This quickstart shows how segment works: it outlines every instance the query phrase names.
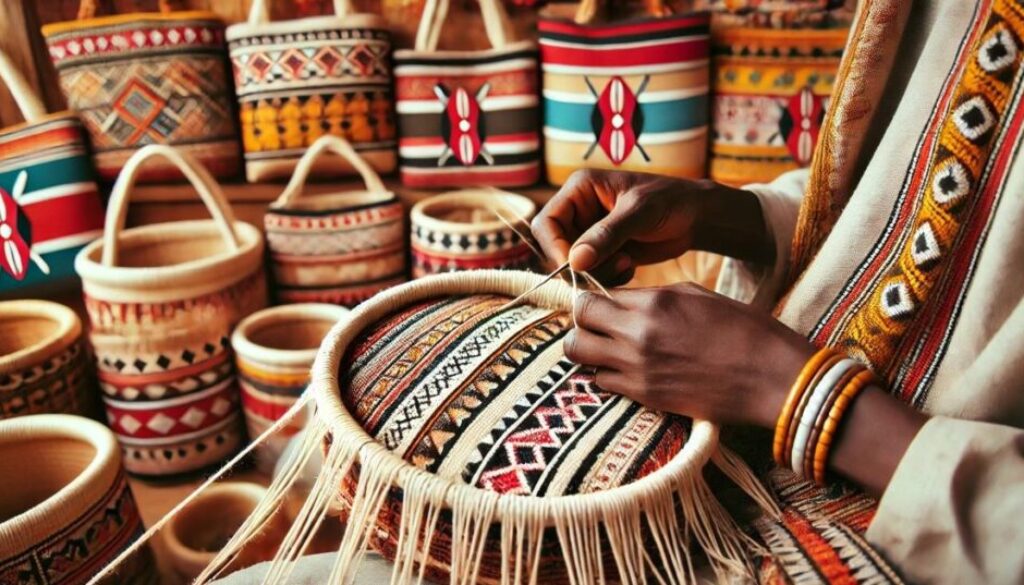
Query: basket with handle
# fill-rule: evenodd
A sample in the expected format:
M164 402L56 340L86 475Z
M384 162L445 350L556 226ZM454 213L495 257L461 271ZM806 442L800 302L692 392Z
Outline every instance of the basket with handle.
M427 0L413 49L395 51L396 106L399 126L399 165L402 184L407 186L425 188L480 186L522 186L536 183L540 177L540 151L536 45L531 41L514 42L508 39L510 26L500 0L480 0L479 7L492 49L481 51L453 51L436 49L448 12L450 0Z
M573 290L566 284L526 272L489 270L440 275L391 288L353 310L350 319L336 325L323 342L312 371L312 390L317 408L298 449L271 486L271 494L198 579L201 584L217 574L252 535L258 533L287 492L308 455L326 450L319 477L269 571L266 583L287 583L292 562L310 541L323 515L339 513L347 523L329 582L349 582L367 545L394 562L392 583L441 582L464 583L694 583L692 548L703 550L719 583L751 575L741 532L717 502L703 478L703 468L711 461L761 500L767 497L736 457L718 447L718 429L710 423L652 411L597 386L593 375L565 358L561 344L572 323Z
M245 316L265 306L267 294L262 265L264 244L261 231L236 219L213 177L191 156L166 145L149 145L139 150L126 164L111 192L103 239L87 246L76 258L76 268L83 281L85 302L91 325L89 338L96 355L98 375L109 422L126 452L125 465L130 472L147 475L165 475L193 471L217 462L237 448L242 438L241 414L229 340L232 329ZM124 229L128 203L142 165L155 157L175 167L189 180L211 213L214 219L171 222Z
M212 12L172 11L168 0L160 0L160 12L97 16L95 0L82 0L77 20L45 25L42 29L65 96L71 109L79 113L90 135L94 164L102 180L112 182L135 151L148 144L172 144L198 159L216 177L236 176L242 165L224 38L224 23ZM144 181L163 181L179 177L173 166L153 164L138 179Z
M406 242L402 204L346 140L333 136L322 136L302 157L289 184L264 216L277 298L282 302L323 302L351 306L363 301L377 292L406 280ZM343 191L315 196L303 194L306 180L318 161L329 155L339 156L360 173L366 189Z
M6 54L0 51L0 78L13 96L25 119L24 123L0 130L0 297L18 294L42 294L44 285L50 292L56 287L78 284L73 267L73 258L83 246L100 235L103 221L103 209L86 143L84 128L76 115L70 112L47 114L43 104Z
M269 22L269 0L254 0L250 8L248 21L228 27L227 34L239 106L246 172L249 182L290 176L303 152L321 136L332 135L347 139L366 161L379 172L390 173L396 168L396 134L391 69L391 40L386 21L374 14L354 12L351 0L333 0L334 15L277 22ZM317 177L352 174L356 171L346 159L326 156L311 171Z
M0 491L3 495L0 516L0 583L44 583L56 585L76 585L84 583L143 532L143 524L125 475L116 439L109 430L97 422L80 417L60 414L42 414L2 422L0 426L0 460L5 469L0 474ZM125 583L156 584L159 578L150 550L146 547L133 555L102 583L108 584Z
M595 22L600 0L585 0L576 6L552 5L542 10L539 26L544 113L545 161L549 183L562 185L573 170L583 167L639 171L695 179L705 175L708 121L710 15L704 11L670 15L660 1L650 3L651 16L613 22Z

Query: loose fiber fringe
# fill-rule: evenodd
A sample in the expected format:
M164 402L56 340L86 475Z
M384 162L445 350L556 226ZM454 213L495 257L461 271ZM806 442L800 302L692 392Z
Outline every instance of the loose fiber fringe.
M638 499L617 498L610 491L596 497L610 497L611 505L600 511L583 503L595 494L547 499L499 494L484 490L436 489L429 476L408 465L375 442L348 443L335 436L325 457L324 466L262 582L269 585L286 584L296 564L311 543L320 525L339 502L338 490L358 461L372 460L374 465L360 465L353 497L344 505L347 522L327 584L352 584L376 527L376 521L391 490L401 487L403 495L395 559L390 585L422 584L441 512L452 510L450 584L469 585L477 583L490 529L497 524L502 563L499 585L537 585L545 530L554 527L571 585L584 585L609 583L679 585L698 582L694 552L698 547L707 559L718 582L733 582L753 575L749 551L756 546L718 502L699 470L682 478L674 485L646 492ZM195 582L202 585L218 577L251 538L258 534L283 501L305 464L329 437L328 425L317 420L308 427L300 449L294 452L270 487L265 499ZM712 460L771 513L775 505L747 467L736 455L720 450ZM608 575L605 546L616 569Z

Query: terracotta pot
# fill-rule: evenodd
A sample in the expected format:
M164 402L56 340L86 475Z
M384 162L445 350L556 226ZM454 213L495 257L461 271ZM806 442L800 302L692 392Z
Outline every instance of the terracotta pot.
M84 418L66 415L37 415L0 422L0 458L5 470L0 473L0 572L0 583L83 584L143 532L143 526L121 465L121 456L114 435L99 423ZM130 558L107 582L122 583L129 574L133 583L157 583L151 552L146 548Z
M536 205L524 196L493 189L480 188L453 192L434 196L418 202L411 210L411 242L413 262L412 277L417 278L432 274L486 268L527 269L534 267L535 259L529 245L517 234L529 231L528 223L536 211ZM506 221L517 227L515 231L507 225Z
M95 417L98 413L98 398L95 391L95 383L82 339L82 327L79 318L71 309L53 302L34 300L0 301L0 419L32 414L61 413Z
M224 482L212 486L172 519L165 528L165 541L173 570L181 577L190 580L199 574L215 557L218 550L229 540L266 494L266 488L257 484L248 482ZM276 514L257 538L248 541L242 551L225 572L229 573L272 558L277 547L288 528L288 524L282 515Z
M309 371L323 338L334 324L347 317L349 311L342 307L325 304L295 304L269 308L255 313L241 322L232 335L232 339L242 395L242 405L250 441L259 436L291 407L309 384ZM306 415L302 414L281 432L276 434L259 447L256 455L258 468L270 473L289 439L305 426Z

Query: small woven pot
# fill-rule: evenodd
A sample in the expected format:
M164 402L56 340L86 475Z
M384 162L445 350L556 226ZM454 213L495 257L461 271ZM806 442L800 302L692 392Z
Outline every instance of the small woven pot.
M78 316L69 308L52 302L35 300L19 300L0 303L0 419L32 414L58 413L97 417L99 401L82 338L82 327Z
M263 486L248 482L223 482L212 486L171 520L166 529L165 541L174 572L186 581L191 581L209 563L242 523L257 506L267 491ZM228 568L227 573L273 558L273 551L287 529L287 522L282 514L276 514L266 526L258 537L248 542L241 553Z
M521 225L520 231L529 229L528 223L536 211L536 205L529 199L523 196L493 189L469 189L434 196L423 200L414 205L411 212L411 243L413 263L412 274L414 278L440 273L477 269L532 269L535 263L532 251L527 243L507 223Z
M300 160L289 184L265 215L265 226L270 250L277 297L281 302L321 302L353 306L382 290L406 280L406 248L402 205L392 192L387 190L377 174L343 138L325 136L318 139ZM318 161L328 154L339 155L359 172L366 186L365 191L345 191L316 196L301 197L308 176Z
M0 583L43 583L55 585L83 584L142 533L143 525L121 466L121 458L114 435L97 422L69 415L36 415L0 423L0 459L5 469L0 475L0 558ZM150 551L146 548L131 557L106 583L157 583L157 576Z
M322 304L294 304L265 309L249 316L240 323L232 335L232 340L242 397L242 405L249 437L253 439L259 436L288 410L307 387L309 380L309 371L323 338L334 324L346 318L349 310L334 305ZM260 447L257 453L257 464L260 469L269 473L289 441L305 425L306 415L298 415L283 431L276 434Z
M89 339L94 348L108 421L125 449L125 467L131 472L146 475L170 475L194 471L215 463L234 451L242 441L242 419L229 340L232 330L242 318L266 305L266 285L262 270L263 234L251 225L236 221L216 182L191 156L164 145L149 145L132 157L111 192L103 239L87 246L76 259L76 269L82 278L87 312L91 323ZM213 220L171 222L122 230L135 177L144 161L159 156L180 170L191 182L213 215Z

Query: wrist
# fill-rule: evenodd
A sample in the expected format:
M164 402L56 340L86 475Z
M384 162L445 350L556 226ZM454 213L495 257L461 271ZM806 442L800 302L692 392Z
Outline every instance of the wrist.
M703 250L729 256L740 260L766 264L774 263L775 245L770 242L760 202L755 194L750 191L731 187L708 180L693 181L687 191L691 197L694 210L694 249Z
M780 343L778 351L764 353L764 361L770 368L758 382L758 387L752 389L752 393L763 397L758 402L752 421L756 426L771 429L775 427L791 389L804 367L815 354L817 349L802 337L794 333L785 343Z

